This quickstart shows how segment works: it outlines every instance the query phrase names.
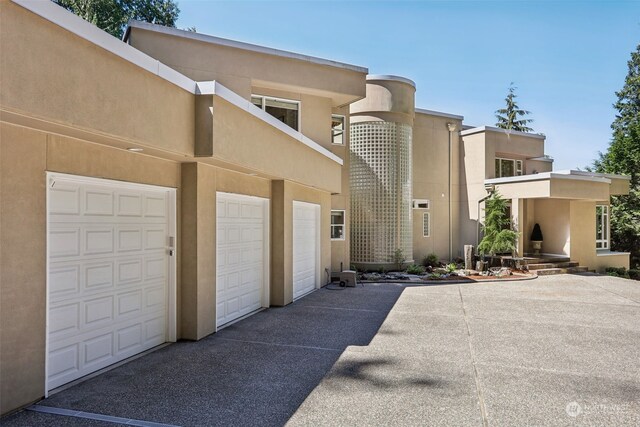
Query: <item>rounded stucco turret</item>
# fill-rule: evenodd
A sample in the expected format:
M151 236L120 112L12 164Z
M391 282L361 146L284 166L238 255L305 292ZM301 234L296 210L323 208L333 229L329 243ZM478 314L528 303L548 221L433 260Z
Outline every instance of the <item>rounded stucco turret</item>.
M366 97L350 106L350 152L351 228L351 255L353 263L362 268L375 268L395 265L397 252L401 250L407 262L411 261L413 251L411 206L412 188L412 129L415 110L415 84L410 80L402 77L373 75L367 77Z

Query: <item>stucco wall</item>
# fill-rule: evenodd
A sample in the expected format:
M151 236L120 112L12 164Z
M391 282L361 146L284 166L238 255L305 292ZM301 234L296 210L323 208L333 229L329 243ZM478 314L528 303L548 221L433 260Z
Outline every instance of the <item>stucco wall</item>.
M542 248L542 253L559 254L570 256L570 238L571 234L570 225L570 200L548 199L537 199L535 202L535 222L539 223L544 237Z
M236 165L241 165L271 176L283 177L318 188L337 193L341 191L341 165L268 124L259 120L219 97L213 97L213 131L212 152L214 158ZM331 110L327 109L326 133L330 132L330 118ZM203 157L200 161L207 162Z
M413 209L413 256L417 264L427 255L435 252L442 260L449 259L449 211L450 201L452 205L451 227L453 231L452 257L460 256L462 249L462 234L459 226L461 211L464 204L461 200L460 170L461 140L458 132L461 128L461 120L420 113L416 113L414 122L413 143L413 199L426 199L430 201L430 209ZM424 237L423 228L423 213L430 213L430 237ZM448 123L456 124L458 130L451 133L451 164L449 164L449 141L450 133L447 126ZM448 175L451 170L451 198L449 192Z
M331 144L331 151L343 159L344 164L341 170L341 188L339 193L333 193L331 196L331 208L338 210L345 210L345 219L344 240L331 240L331 271L340 271L341 264L343 269L350 269L350 191L349 170L350 166L349 145L350 140L349 125L349 107L334 108L332 112L334 114L345 116L344 145Z
M184 38L132 27L129 41L131 45L157 59L163 63L197 81L216 80L248 100L253 86L304 93L334 99L333 106L339 106L351 100L365 95L364 73L318 64L312 62L271 55Z
M2 1L0 5L0 50L2 54L0 64L0 104L3 108L25 113L52 121L123 137L133 142L153 142L154 146L178 153L192 155L194 136L194 104L193 95L153 74L149 73L8 1Z

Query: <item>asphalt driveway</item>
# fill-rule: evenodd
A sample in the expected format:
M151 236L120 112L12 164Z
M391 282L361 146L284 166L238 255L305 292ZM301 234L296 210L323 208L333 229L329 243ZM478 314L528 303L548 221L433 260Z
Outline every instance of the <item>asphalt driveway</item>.
M40 403L41 407L108 415L123 423L129 420L177 425L430 425L463 426L547 425L640 426L640 283L610 277L566 275L542 277L532 281L430 286L382 284L336 291L322 289L286 307L266 310L201 341L176 343L54 395ZM2 420L2 426L51 425L115 425L109 422L27 411Z

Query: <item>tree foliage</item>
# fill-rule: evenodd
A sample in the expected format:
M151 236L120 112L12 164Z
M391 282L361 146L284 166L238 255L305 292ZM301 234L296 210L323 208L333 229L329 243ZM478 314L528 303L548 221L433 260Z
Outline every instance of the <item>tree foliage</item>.
M482 254L488 254L494 256L500 253L512 253L516 251L516 244L519 233L510 228L511 222L507 215L507 201L501 197L498 191L494 191L485 203L485 221L483 227L484 236L478 247L478 252Z
M531 114L531 112L520 108L515 100L517 96L515 93L516 87L514 87L512 82L508 90L508 93L505 99L506 107L495 111L495 116L497 120L496 126L503 129L524 132L533 132L533 129L527 125L534 121L525 117Z
M616 93L617 100L614 104L617 114L611 126L613 131L612 139L606 153L600 153L599 159L594 162L593 169L597 172L627 175L631 177L629 195L612 197L611 204L610 226L611 230L611 250L631 252L631 266L640 266L640 44L631 54L631 58L628 62L628 71L623 88Z
M174 28L180 11L176 3L172 0L51 0L118 38L121 38L128 21L132 19L158 24Z

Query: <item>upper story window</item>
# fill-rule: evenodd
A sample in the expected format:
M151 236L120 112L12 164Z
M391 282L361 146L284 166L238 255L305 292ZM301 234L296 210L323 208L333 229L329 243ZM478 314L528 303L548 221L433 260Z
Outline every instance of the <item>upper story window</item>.
M297 131L299 131L299 120L300 102L297 101L258 95L251 95L251 101L256 107L260 108Z
M501 158L495 158L495 178L506 177L519 176L523 175L523 164L522 160L507 159Z
M609 249L610 245L609 218L609 206L605 205L596 205L596 249Z
M337 144L344 145L345 125L345 116L337 115L332 115L332 143Z
M345 210L331 210L331 240L344 240L345 238L344 232L345 226Z

